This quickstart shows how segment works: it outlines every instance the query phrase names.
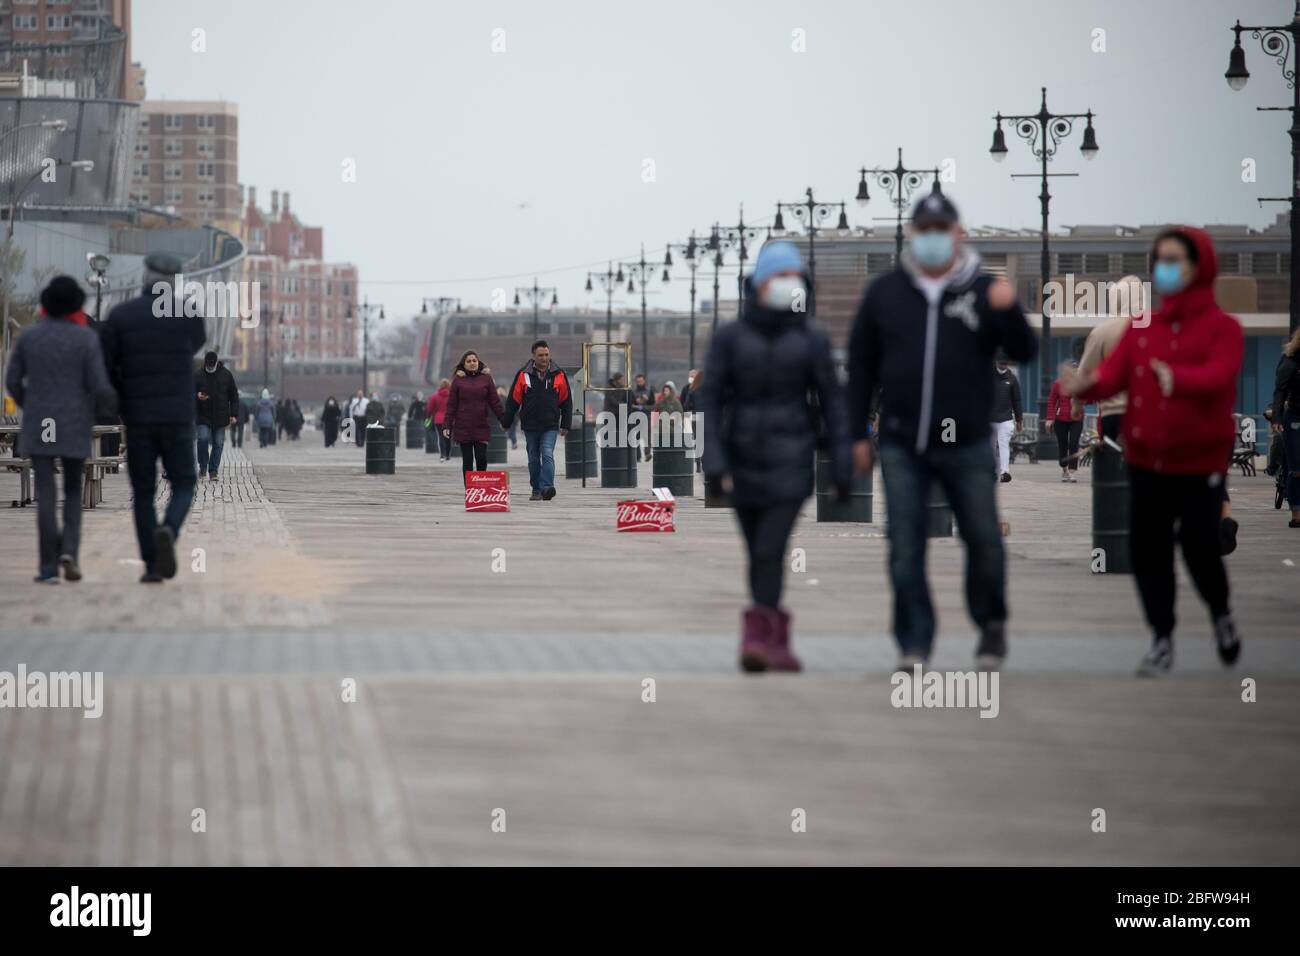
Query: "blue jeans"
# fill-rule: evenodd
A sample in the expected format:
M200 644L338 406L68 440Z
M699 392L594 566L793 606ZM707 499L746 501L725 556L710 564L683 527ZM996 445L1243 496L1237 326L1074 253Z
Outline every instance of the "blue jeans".
M198 475L201 476L205 473L217 475L224 445L226 431L226 427L213 427L205 423L199 423L196 427L196 436ZM211 443L211 452L209 455L209 443Z
M555 473L554 450L558 435L558 430L553 429L544 432L524 431L529 465L529 474L532 491L541 492L554 486Z
M156 464L160 458L171 486L171 494L162 523L171 528L177 539L192 503L196 479L194 452L194 426L190 424L128 424L126 438L128 472L132 486L134 520L141 557L148 571L155 570L156 553L154 536L157 520L154 502L157 482Z
M991 445L986 441L929 448L923 455L896 443L882 442L879 453L883 475L890 545L889 572L894 593L893 622L895 636L902 653L930 656L936 624L926 573L927 531L931 480L940 482L966 547L965 588L968 611L978 626L1006 620L1004 552L996 510L994 463Z

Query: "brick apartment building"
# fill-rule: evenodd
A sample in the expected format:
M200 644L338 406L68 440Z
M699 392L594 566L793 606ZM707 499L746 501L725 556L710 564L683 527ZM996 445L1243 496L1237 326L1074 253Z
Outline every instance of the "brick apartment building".
M42 80L69 80L78 83L76 95L89 98L128 98L131 85L130 38L131 0L0 0L0 72L21 72L25 60L28 74Z
M291 210L289 192L272 191L270 210L259 207L255 187L248 187L243 213L243 231L248 249L245 265L245 280L258 282L262 315L262 327L238 332L232 358L235 368L256 370L272 365L279 369L286 362L299 366L358 356L357 268L349 263L324 262L322 226L305 226ZM263 356L269 349L269 361L264 367Z
M164 209L200 225L212 225L242 237L242 211L238 181L238 105L220 101L169 101L147 100L142 102L132 167L130 199L144 206Z

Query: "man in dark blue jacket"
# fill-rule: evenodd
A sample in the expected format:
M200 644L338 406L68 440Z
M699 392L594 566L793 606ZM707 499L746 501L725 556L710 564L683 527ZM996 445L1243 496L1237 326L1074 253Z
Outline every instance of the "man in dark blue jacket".
M182 272L182 263L173 256L155 253L145 259L143 295L113 308L105 324L102 337L106 364L119 397L121 416L126 427L128 469L133 491L133 510L140 553L145 567L141 583L157 583L176 574L175 542L190 507L196 482L194 356L205 345L206 331L202 317L186 314L182 303L173 293L174 278ZM154 504L157 479L156 463L160 458L172 490L162 522L158 522Z
M957 210L945 196L934 192L917 204L912 214L910 243L896 269L871 283L860 306L851 334L849 358L849 405L856 471L870 472L872 454L869 417L876 390L880 390L879 441L890 541L890 575L894 592L893 625L901 653L900 670L928 661L936 628L925 568L930 482L940 482L967 548L966 591L968 608L981 633L975 659L981 669L998 669L1007 651L1004 556L995 503L995 469L989 437L994 390L989 368L999 350L1021 363L1035 356L1038 342L1008 281L983 273L978 254L964 246Z

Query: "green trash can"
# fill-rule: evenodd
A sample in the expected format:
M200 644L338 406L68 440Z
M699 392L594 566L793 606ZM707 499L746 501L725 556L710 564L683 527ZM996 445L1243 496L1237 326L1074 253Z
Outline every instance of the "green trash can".
M846 522L873 523L873 479L870 473L852 479L849 499L841 503L835 500L830 457L824 450L819 449L816 456L815 477L816 501L816 521L821 522Z
M565 469L564 478L569 479L582 479L585 458L586 477L595 478L598 474L598 458L594 423L589 421L584 424L575 420L574 426L564 439L565 451Z
M365 443L365 455L366 475L395 475L395 454L397 431L395 426L372 425L367 427Z
M488 444L486 461L488 465L503 465L507 463L509 446L507 433L501 429L500 424L494 421L491 424L491 431Z
M608 446L600 449L600 476L602 488L635 488L637 484L637 448L630 446Z
M1092 457L1092 553L1089 566L1096 573L1132 573L1130 550L1130 493L1127 469L1122 453L1102 443L1094 449ZM1103 558L1104 563L1096 561L1099 556Z

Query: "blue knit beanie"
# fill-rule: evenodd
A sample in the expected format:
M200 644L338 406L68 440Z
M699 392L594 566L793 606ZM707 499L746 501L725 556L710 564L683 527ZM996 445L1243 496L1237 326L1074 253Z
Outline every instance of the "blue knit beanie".
M805 266L799 249L791 242L783 240L765 242L756 260L751 276L752 281L755 287L759 286L774 274L791 271L805 272Z

